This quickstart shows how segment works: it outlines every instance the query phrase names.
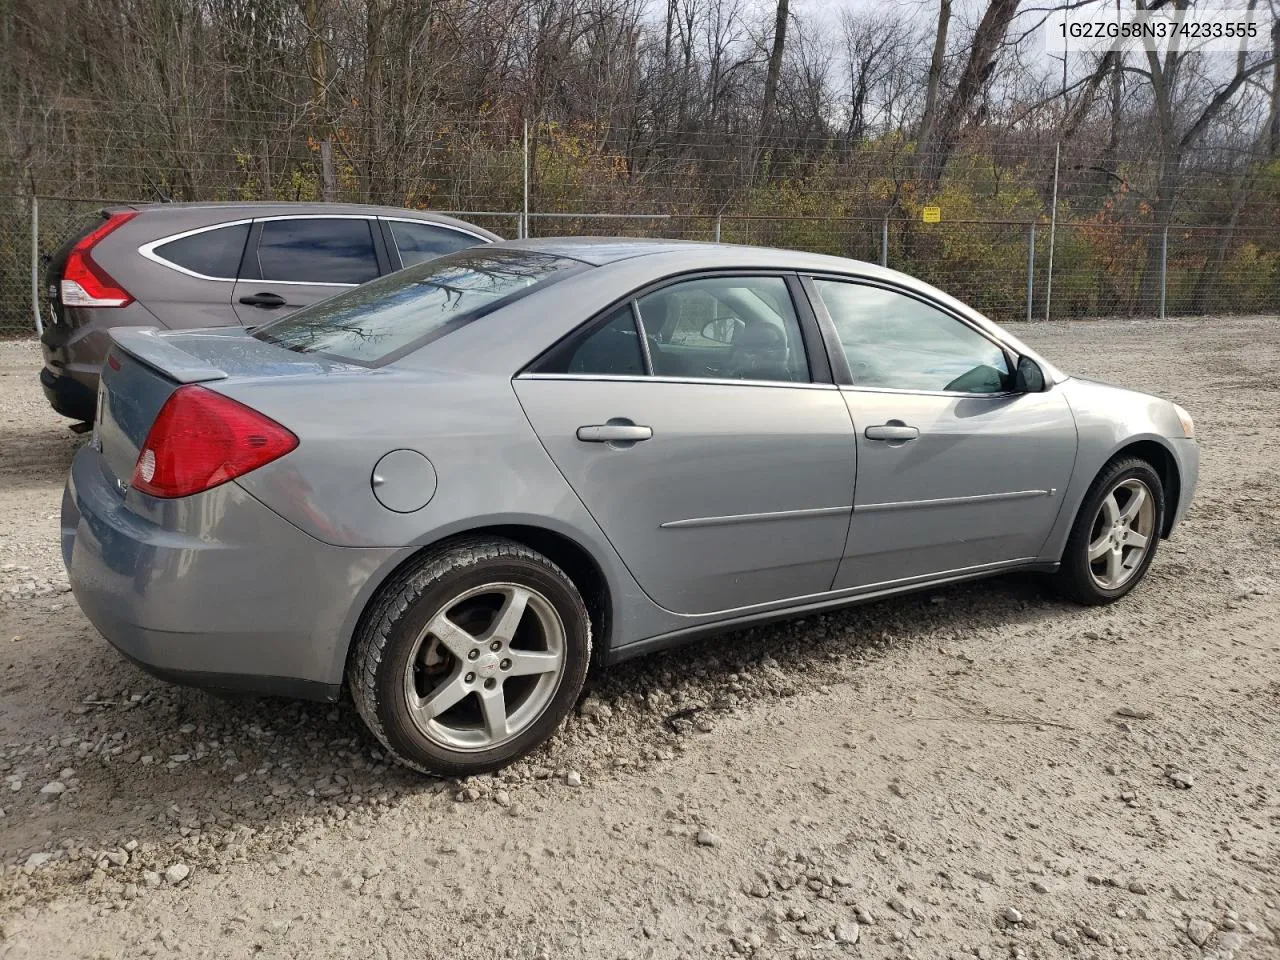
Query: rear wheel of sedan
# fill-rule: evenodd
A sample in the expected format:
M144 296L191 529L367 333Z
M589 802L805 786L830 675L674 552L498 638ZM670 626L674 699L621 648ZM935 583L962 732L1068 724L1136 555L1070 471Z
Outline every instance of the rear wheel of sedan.
M1094 605L1109 603L1125 595L1141 581L1154 558L1165 516L1165 500L1161 479L1148 462L1137 458L1124 458L1109 463L1094 481L1080 508L1066 546L1058 575L1059 586L1067 596L1083 604Z
M591 656L590 620L578 590L562 570L544 556L512 540L487 538L458 541L426 556L392 583L364 619L348 669L348 682L358 710L373 733L400 762L423 772L447 776L467 776L493 770L517 759L549 738L572 708L583 686Z

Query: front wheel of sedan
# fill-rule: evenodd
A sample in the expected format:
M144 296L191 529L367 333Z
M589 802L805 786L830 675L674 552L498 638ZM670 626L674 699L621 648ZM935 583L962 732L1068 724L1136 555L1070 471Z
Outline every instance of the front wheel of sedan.
M1148 462L1136 458L1126 458L1109 463L1094 481L1082 504L1069 537L1058 575L1059 585L1067 596L1083 604L1100 605L1119 599L1135 587L1145 575L1154 558L1164 520L1165 504L1162 481Z
M517 759L549 738L572 708L584 683L591 656L590 619L575 584L548 558L514 541L488 538L460 541L428 556L396 579L364 619L347 673L355 705L372 732L399 761L423 772L446 776L468 776L494 770Z

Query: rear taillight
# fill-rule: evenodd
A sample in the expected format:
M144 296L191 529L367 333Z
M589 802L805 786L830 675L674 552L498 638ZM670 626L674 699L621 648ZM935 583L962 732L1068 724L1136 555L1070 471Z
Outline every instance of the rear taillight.
M258 468L296 449L299 439L283 426L241 403L197 385L185 385L172 393L161 409L142 446L132 478L132 488L156 498L178 498L204 491Z
M60 298L64 306L97 307L123 307L133 302L133 297L116 282L91 256L92 248L109 234L137 215L137 210L111 213L102 224L75 243L66 260L60 284Z

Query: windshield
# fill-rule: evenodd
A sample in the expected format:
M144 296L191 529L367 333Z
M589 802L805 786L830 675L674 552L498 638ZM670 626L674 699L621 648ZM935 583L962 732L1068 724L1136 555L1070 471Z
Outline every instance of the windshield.
M473 248L415 265L298 311L255 330L253 337L301 353L313 353L366 365L382 364L439 338L519 297L525 292L584 265L572 259L530 251L487 248Z

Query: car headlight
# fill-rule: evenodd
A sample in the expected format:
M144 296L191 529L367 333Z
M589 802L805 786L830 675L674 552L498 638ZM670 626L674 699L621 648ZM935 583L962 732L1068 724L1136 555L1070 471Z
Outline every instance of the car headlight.
M1194 422L1192 417L1184 408L1177 404L1174 404L1174 409L1180 421L1184 434L1185 438L1194 438Z

